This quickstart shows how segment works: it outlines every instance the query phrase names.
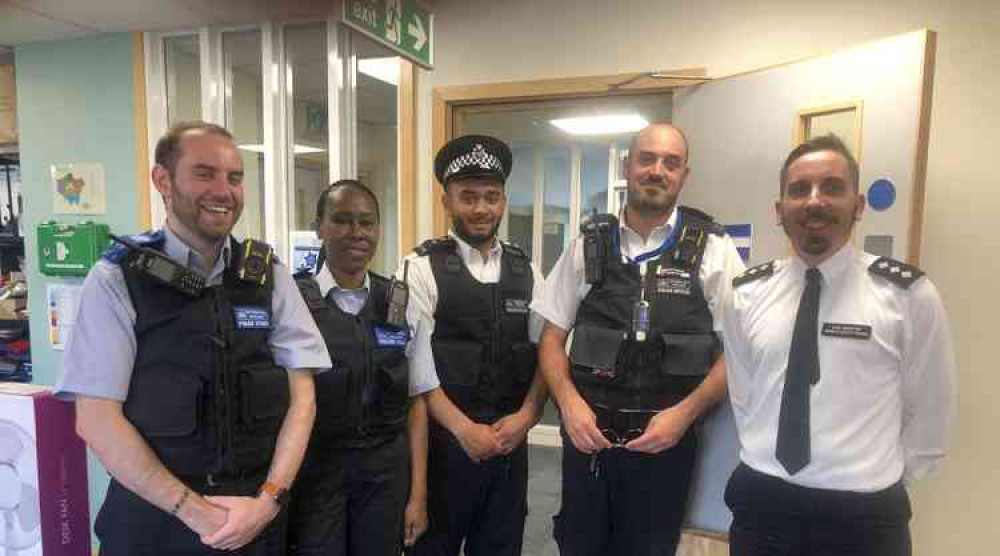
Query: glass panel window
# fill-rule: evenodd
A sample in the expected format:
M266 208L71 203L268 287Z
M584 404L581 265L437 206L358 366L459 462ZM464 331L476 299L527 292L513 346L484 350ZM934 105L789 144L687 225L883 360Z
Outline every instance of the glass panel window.
M353 39L357 63L355 99L357 143L357 178L370 187L378 199L381 211L381 232L378 249L370 267L377 272L387 274L394 271L399 259L399 248L398 143L398 90L400 75L400 59L387 49L354 32Z
M243 161L244 171L244 213L233 232L244 237L263 238L264 154L263 125L263 96L261 72L261 38L259 30L224 32L222 38L224 69L225 126L232 132Z
M507 229L506 240L521 246L531 258L532 251L535 193L535 162L534 149L530 145L526 146L514 145L512 149L513 161L512 171L506 183L507 209Z
M164 53L164 64L167 100L167 120L169 125L184 121L201 119L201 90L200 49L197 35L165 37L163 41Z
M547 274L555 264L573 233L570 229L570 196L571 174L569 149L547 149L544 158L544 204L542 272Z
M325 23L285 26L286 86L291 98L286 109L288 129L293 162L289 169L288 188L294 188L290 198L294 200L290 208L292 228L296 231L312 231L315 218L316 203L320 193L330 182L330 172L327 152L330 128L329 121L327 76L329 69L327 63L327 32Z
M608 197L610 148L609 144L600 144L596 145L582 145L581 150L581 219L586 217L593 212L604 213L608 211L607 201Z

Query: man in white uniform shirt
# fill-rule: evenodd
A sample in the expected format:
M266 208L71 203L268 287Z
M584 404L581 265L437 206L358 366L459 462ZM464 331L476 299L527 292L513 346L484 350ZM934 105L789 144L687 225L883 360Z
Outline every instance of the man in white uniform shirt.
M542 295L531 306L546 321L540 342L540 367L559 407L563 426L562 505L554 521L554 535L563 556L657 556L674 553L679 538L695 459L697 441L694 423L725 396L725 360L717 334L721 329L720 312L731 280L744 268L732 241L708 215L676 203L689 171L688 145L682 131L668 124L652 124L635 136L628 155L628 203L617 219L611 215L596 215L560 258L547 279ZM568 358L565 347L571 329L574 337Z
M857 162L839 139L831 135L813 139L792 151L782 168L776 214L792 244L793 256L754 267L735 280L724 318L729 390L741 442L741 462L729 482L725 498L734 515L730 547L733 556L770 555L835 555L908 556L911 552L909 529L910 507L905 487L936 466L944 455L945 434L953 418L956 394L955 367L947 318L936 288L920 270L900 262L857 251L850 243L851 234L866 205L859 188Z
M543 281L523 250L499 240L496 235L506 206L504 187L511 170L512 156L509 146L494 137L471 135L451 140L435 157L435 174L445 190L441 201L453 224L449 236L425 242L405 260L396 275L410 284L410 302L431 326L433 361L412 361L412 366L434 365L442 386L426 394L430 414L428 472L428 531L407 554L421 556L471 556L520 556L527 505L527 432L538 420L547 396L543 381L536 373L538 327L530 322L529 304Z

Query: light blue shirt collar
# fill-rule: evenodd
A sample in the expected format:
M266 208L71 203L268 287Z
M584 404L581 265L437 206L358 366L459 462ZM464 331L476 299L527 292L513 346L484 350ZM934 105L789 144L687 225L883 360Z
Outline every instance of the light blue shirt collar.
M165 240L164 251L167 256L191 269L197 270L203 267L200 263L202 258L200 254L189 246L177 235L171 229L169 225L163 225ZM224 245L219 258L214 262L208 281L212 283L220 279L231 258L231 244L228 239Z

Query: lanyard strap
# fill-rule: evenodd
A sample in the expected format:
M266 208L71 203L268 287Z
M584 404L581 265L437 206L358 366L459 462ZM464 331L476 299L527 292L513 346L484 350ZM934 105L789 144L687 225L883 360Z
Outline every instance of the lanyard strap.
M623 257L627 263L636 264L644 263L652 259L657 258L670 249L676 244L679 231L682 227L682 214L678 211L676 223L670 233L661 245L655 250L640 254L634 259L622 254ZM621 254L620 239L621 232L620 228L615 236L616 250Z

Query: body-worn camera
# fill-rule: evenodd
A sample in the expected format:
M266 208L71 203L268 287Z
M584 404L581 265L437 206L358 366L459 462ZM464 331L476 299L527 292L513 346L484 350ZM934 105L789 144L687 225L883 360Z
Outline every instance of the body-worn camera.
M613 238L618 225L617 218L609 214L598 214L594 211L580 226L580 230L583 237L583 243L586 283L594 285L603 283L605 264L610 256L614 256Z
M200 274L187 268L160 252L140 245L130 239L109 234L111 239L126 246L137 255L131 261L130 266L142 273L190 297L196 297L200 296L205 286L205 279Z
M388 300L387 323L396 327L403 328L407 326L406 313L408 304L409 294L407 279L409 260L405 260L404 265L403 280L397 280L394 276L390 282L388 292Z
M266 243L250 239L246 239L242 245L243 255L236 273L237 277L242 281L249 282L258 285L263 285L267 282L268 272L273 254L273 248Z

